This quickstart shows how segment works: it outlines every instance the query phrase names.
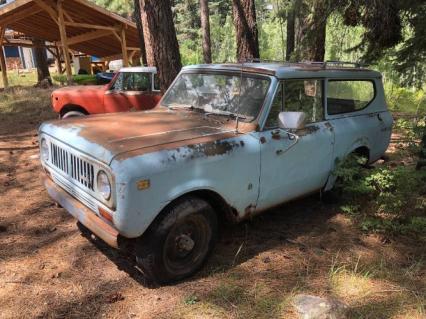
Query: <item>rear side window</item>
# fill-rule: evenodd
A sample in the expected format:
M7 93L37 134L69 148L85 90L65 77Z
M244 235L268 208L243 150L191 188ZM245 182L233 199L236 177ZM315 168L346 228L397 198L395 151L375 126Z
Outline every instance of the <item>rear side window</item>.
M327 110L329 115L333 115L358 111L363 109L375 98L375 87L373 81L365 80L358 80L354 81L346 80L329 80L327 90Z

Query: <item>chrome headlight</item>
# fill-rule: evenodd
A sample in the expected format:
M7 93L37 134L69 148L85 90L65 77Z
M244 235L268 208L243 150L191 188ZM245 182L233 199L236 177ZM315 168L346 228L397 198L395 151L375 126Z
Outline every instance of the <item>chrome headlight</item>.
M105 200L109 200L111 196L111 184L108 176L104 171L100 170L98 173L97 178L97 189L98 191L102 196Z
M46 139L43 138L41 141L40 149L41 157L44 162L48 162L49 160L49 148Z

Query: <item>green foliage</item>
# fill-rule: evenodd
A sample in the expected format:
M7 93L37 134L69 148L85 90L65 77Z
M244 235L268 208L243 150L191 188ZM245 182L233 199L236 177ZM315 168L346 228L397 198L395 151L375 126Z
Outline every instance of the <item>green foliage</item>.
M415 216L402 220L392 220L374 217L368 217L360 222L361 229L366 232L398 234L420 237L422 240L426 240L426 217L419 216Z
M93 75L73 75L73 77L72 78L74 83L81 85L89 85L96 84L96 77ZM51 78L53 78L53 80L59 83L63 84L67 82L67 78L66 75L55 75Z
M132 16L134 9L134 1L132 0L89 0L94 3L126 18L128 18Z
M187 305L193 305L197 303L198 301L199 303L199 299L196 295L192 294L188 296L184 299L184 304Z
M408 1L398 0L387 1L382 0L371 3L365 0L341 0L333 2L327 2L324 17L327 21L327 32L325 50L325 60L360 61L366 58L377 63L374 67L383 73L387 89L388 100L393 110L415 112L419 94L424 95L424 87L426 72L426 33L426 3L421 0ZM273 1L255 0L261 58L271 60L284 60L287 36L287 13L295 6L296 0L279 0ZM174 0L173 5L174 19L183 65L203 63L202 55L199 4L199 0ZM209 0L211 36L213 62L218 63L235 61L236 51L235 33L232 16L232 2L227 0ZM134 0L91 0L93 2L125 17L131 17L134 9ZM314 0L302 0L300 8L301 13L309 22L313 17ZM419 107L425 109L424 100ZM415 87L418 91L407 88Z
M401 166L390 168L374 168L366 169L361 166L363 162L359 156L351 155L345 160L338 163L333 174L337 179L335 187L341 195L341 199L344 203L340 208L342 212L353 218L358 223L362 230L369 232L374 232L410 235L426 239L426 197L426 170L416 170L410 166Z
M385 83L385 91L389 108L393 111L403 112L417 114L421 115L426 113L426 95L424 90L413 90L413 89L395 86L394 84L387 82L389 83Z

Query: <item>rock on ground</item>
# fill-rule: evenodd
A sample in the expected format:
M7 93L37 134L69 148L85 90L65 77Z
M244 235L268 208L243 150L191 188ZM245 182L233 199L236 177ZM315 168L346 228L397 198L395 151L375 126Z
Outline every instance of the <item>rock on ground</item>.
M309 295L300 294L295 296L294 301L294 305L297 310L299 314L301 319L345 319L346 317L347 305L340 301L336 299L332 298L323 298L315 296Z

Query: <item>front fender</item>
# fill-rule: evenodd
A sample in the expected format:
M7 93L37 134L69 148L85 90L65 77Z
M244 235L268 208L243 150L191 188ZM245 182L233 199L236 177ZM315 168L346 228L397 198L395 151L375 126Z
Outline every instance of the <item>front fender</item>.
M114 223L124 237L138 237L144 232L159 213L172 201L188 193L199 190L210 190L221 196L232 207L240 214L244 214L245 210L248 206L256 206L258 194L260 171L260 154L258 141L248 135L238 136L238 137L226 140L226 147L219 146L216 150L207 143L190 145L173 149L167 149L145 154L120 156L112 161L111 166L115 176L118 190L117 199L117 211L114 217ZM137 185L144 185L143 189Z

